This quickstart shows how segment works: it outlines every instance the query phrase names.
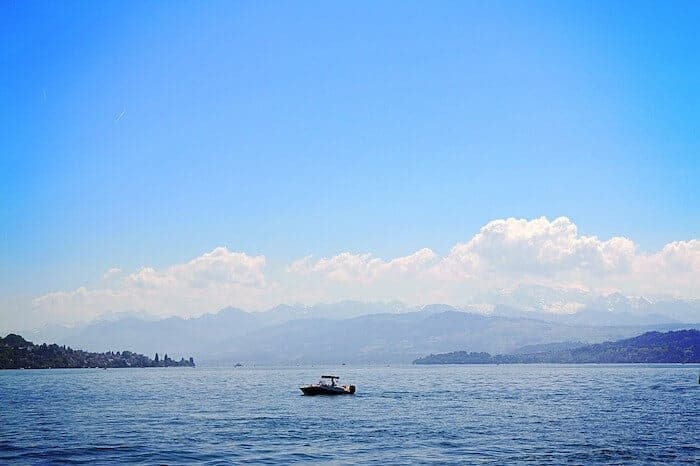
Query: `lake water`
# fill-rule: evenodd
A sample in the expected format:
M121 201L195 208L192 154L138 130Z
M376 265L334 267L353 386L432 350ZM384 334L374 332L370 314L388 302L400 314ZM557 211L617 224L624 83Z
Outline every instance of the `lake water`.
M0 371L0 464L70 463L101 464L145 463L189 464L270 463L365 463L397 464L414 463L572 464L700 463L700 389L697 365L502 365L498 366L434 366L267 368L162 368L152 369ZM343 377L341 382L357 384L356 396L303 397L297 386L316 381L321 373L332 371Z

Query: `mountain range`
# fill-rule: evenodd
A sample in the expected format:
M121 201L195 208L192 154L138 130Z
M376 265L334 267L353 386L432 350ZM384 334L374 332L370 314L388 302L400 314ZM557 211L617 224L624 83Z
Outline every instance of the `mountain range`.
M630 337L648 331L697 327L700 318L681 321L677 317L698 315L698 302L671 303L667 308L662 301L642 301L611 294L608 299L580 308L576 313L555 313L525 306L517 308L507 304L498 304L485 311L470 305L460 308L439 304L411 308L398 302L368 303L348 301L310 306L298 305L282 305L263 312L248 312L235 308L226 308L215 313L187 319L176 317L157 319L138 313L116 313L82 326L72 328L56 326L35 329L31 336L34 341L52 341L92 351L112 351L126 349L150 355L168 349L176 357L193 355L204 364L275 364L352 362L361 363L406 363L426 354L454 351L462 348L493 353L511 353L526 345L594 343Z
M477 296L468 307L497 315L516 317L527 317L578 325L649 325L674 322L700 322L700 299L681 299L668 296L626 296L618 292L605 295L596 294L586 290L571 288L555 288L533 285L522 285L512 290L502 290Z

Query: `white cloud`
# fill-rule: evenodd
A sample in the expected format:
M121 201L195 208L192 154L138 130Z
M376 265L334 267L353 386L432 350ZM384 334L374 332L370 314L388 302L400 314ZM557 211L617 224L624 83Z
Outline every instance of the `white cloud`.
M657 253L639 256L634 262L632 275L638 285L637 289L641 294L662 293L686 297L700 298L700 240L694 239L689 241L678 241L667 244Z
M112 267L105 272L102 277L102 281L108 282L112 280L122 274L122 269L118 267Z
M551 221L543 217L531 220L510 218L491 221L468 241L456 244L444 257L439 258L429 249L423 249L408 256L386 260L375 258L369 254L356 254L344 253L314 262L310 256L292 264L287 270L294 274L315 274L322 279L345 284L356 282L366 286L389 279L405 281L406 285L401 296L385 296L385 299L404 299L408 295L424 303L420 296L442 296L446 302L462 303L475 293L496 289L514 288L522 284L537 284L568 288L582 288L601 292L620 291L628 293L661 293L684 297L697 297L700 293L700 241L696 240L669 243L661 251L652 254L638 253L635 244L628 238L618 237L602 240L594 236L579 235L577 226L564 216ZM348 290L346 297L361 298L362 289Z
M267 283L263 271L266 261L264 256L252 256L239 252L232 252L224 247L219 247L184 264L178 264L162 270L146 267L128 275L108 286L106 282L114 282L113 278L121 272L118 268L110 269L105 275L102 288L92 289L81 287L75 290L54 292L35 298L33 302L34 309L45 313L50 320L71 321L85 320L106 312L125 310L143 310L160 315L195 315L229 305L243 306L254 309L265 303L265 298L275 290L275 285Z
M496 220L488 223L469 242L456 244L448 255L443 259L442 264L448 272L467 277L486 273L503 277L542 276L551 277L563 273L591 273L602 274L625 270L635 255L635 245L629 240L618 236L604 242L593 236L583 236L578 234L577 227L567 217L560 217L551 222L543 217L535 220L514 219Z
M426 247L407 256L400 257L387 261L380 258L375 258L370 254L354 254L345 252L329 258L324 258L313 264L312 256L307 256L293 263L287 268L288 272L303 274L317 273L337 282L353 282L368 283L384 279L399 279L407 275L419 273L425 266L433 261L438 256L432 251Z
M369 253L343 253L317 260L309 255L271 273L275 280L266 275L266 258L219 247L187 262L162 269L146 267L127 275L115 267L106 273L99 288L54 292L35 298L33 311L46 316L48 321L85 320L108 311L143 310L160 315L196 315L230 305L257 310L283 302L312 302L346 299L369 300L401 300L411 304L442 302L460 305L469 302L476 296L500 289L514 289L521 285L539 285L606 293L614 291L635 295L661 294L695 298L700 297L700 240L671 242L655 253L641 253L630 239L618 237L603 240L593 236L580 235L576 225L564 216L553 220L542 217L530 220L509 218L490 222L471 238L455 246L442 258L430 249L424 248L405 256L387 259L376 257Z
M144 268L137 272L126 277L124 284L129 287L149 289L172 288L184 287L193 289L237 285L255 287L262 287L266 284L263 271L265 264L264 256L253 257L241 252L230 252L226 247L219 247L184 264L175 265L164 271L160 272L150 268Z

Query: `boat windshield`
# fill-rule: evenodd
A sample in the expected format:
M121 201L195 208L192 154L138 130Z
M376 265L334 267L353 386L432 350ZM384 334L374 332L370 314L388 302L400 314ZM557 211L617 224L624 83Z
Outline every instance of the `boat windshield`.
M340 378L339 377L331 376L322 376L320 381L319 382L320 385L325 385L336 386L336 380Z

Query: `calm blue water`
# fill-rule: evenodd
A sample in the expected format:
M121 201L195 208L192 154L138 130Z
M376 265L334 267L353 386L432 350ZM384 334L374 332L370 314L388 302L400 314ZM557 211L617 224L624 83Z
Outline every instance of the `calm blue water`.
M0 371L0 464L70 463L165 463L169 464L288 463L492 463L497 464L700 463L700 366L617 366L503 365L499 366L432 366L247 369L168 368L156 369ZM297 386L329 371L339 372L344 382L358 385L357 396L303 397Z

